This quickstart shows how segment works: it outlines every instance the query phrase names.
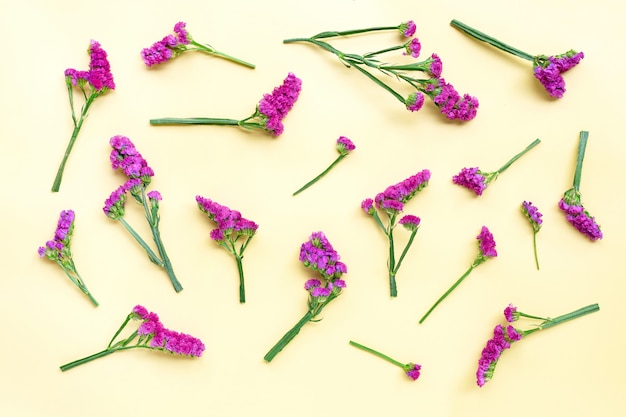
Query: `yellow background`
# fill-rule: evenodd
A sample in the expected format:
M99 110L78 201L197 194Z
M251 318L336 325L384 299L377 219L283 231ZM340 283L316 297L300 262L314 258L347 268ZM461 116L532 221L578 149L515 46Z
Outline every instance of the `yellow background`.
M612 1L463 1L431 2L344 0L297 1L85 1L1 0L0 21L3 54L0 75L2 163L0 317L0 414L8 416L208 415L217 416L270 415L284 416L345 415L514 416L531 415L624 416L626 378L623 325L625 208L624 179L624 6ZM469 123L449 123L428 99L420 113L410 113L390 95L328 53L306 44L283 45L284 38L308 36L324 31L397 24L414 19L424 58L435 52L443 59L445 80L481 100L477 118ZM122 227L102 214L103 202L125 177L109 167L110 136L128 135L156 173L151 188L161 191L161 233L184 292L175 294L163 270L154 266ZM431 184L404 208L422 219L421 229L398 275L398 298L388 298L386 239L360 208L361 201L425 168L432 170ZM306 311L306 293L301 287L312 274L297 261L300 245L316 230L324 231L349 268L345 293L324 310L322 322L310 324L268 365L262 356ZM158 313L165 326L202 338L207 348L202 358L191 360L148 351L120 352L63 373L58 366L101 350L136 303ZM117 87L94 103L68 162L60 193L49 192L72 128L63 71L67 68L87 69L89 39L98 40L107 51ZM482 349L508 302L531 314L555 316L598 302L601 311L523 340L503 355L492 381L480 389L475 384L476 365ZM149 118L194 116L242 118L291 71L303 80L302 92L279 138L226 126L152 127ZM532 75L531 64L480 43L448 26L456 18L532 54L559 54L572 48L586 53L580 65L564 75L568 91L561 100L551 100ZM236 264L230 255L208 239L212 224L195 206L197 193L234 209L261 225L244 256L248 302L238 303ZM258 65L254 71L200 53L189 53L154 69L145 68L138 51L167 35L181 19L196 40ZM101 306L94 309L54 263L39 258L36 249L53 235L60 210L77 212L72 249L78 269ZM574 231L556 205L572 181L580 130L590 131L582 178L583 202L601 225L606 237L594 243ZM464 165L494 170L537 138L543 141L510 168L479 198L450 182ZM437 297L463 273L477 254L475 237L484 224L493 232L500 256L480 266L420 327L416 322ZM334 142L341 135L351 138L358 148L316 185L294 198L291 194L335 159ZM413 383L396 367L348 345L350 339L383 351L400 361L422 363L422 377ZM544 226L537 236L541 270L535 270L532 252L532 230L518 208L523 200L532 200L544 214ZM393 45L400 39L389 33L338 41L341 50L360 53ZM148 237L139 208L128 201L127 220ZM408 234L397 231L399 247Z

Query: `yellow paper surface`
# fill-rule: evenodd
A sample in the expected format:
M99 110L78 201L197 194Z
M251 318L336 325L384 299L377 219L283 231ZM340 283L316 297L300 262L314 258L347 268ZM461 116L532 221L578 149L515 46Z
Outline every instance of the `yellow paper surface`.
M2 320L0 414L10 416L208 415L219 416L269 415L284 416L346 415L513 416L531 415L614 416L625 414L626 365L622 322L624 235L622 177L624 154L623 79L624 7L617 2L541 2L450 1L440 4L400 1L324 0L313 2L253 2L75 1L0 2L0 30L4 41L0 75L2 163L0 316ZM322 31L393 25L413 18L425 58L435 51L444 63L443 77L460 91L477 96L481 104L476 119L467 123L448 122L428 98L421 112L409 113L395 98L327 52L307 44L282 44L284 38L311 36ZM184 291L176 295L167 278L123 228L102 214L104 201L126 178L110 169L110 136L128 135L156 173L150 188L161 192L161 234ZM361 201L426 168L432 170L431 184L405 206L405 213L421 217L421 228L398 274L398 298L388 297L386 238L360 207ZM313 231L324 231L348 267L345 292L324 310L322 321L310 324L268 365L263 354L306 312L305 280L315 277L298 261L299 247ZM166 327L202 338L207 348L202 358L190 359L141 350L116 353L63 373L58 366L101 350L136 303L158 313ZM59 193L49 191L72 129L64 73L65 68L87 69L89 39L99 40L109 57L117 88L95 101L69 159ZM510 302L526 313L554 317L595 302L601 311L524 339L503 355L492 381L478 389L474 377L481 350ZM220 126L150 126L148 119L162 117L247 117L263 95L281 83L289 71L303 80L301 97L284 121L285 132L279 137ZM573 48L586 54L581 64L564 75L568 92L560 100L550 99L532 75L531 64L471 39L448 25L455 18L532 54L558 54ZM236 261L208 237L213 224L195 207L198 194L237 210L261 226L244 255L247 303L239 304ZM138 52L169 33L176 21L184 21L194 39L257 65L254 71L201 53L187 53L162 66L146 69ZM60 210L76 211L72 250L76 265L101 306L93 308L53 262L38 257L36 249L53 236ZM601 225L605 238L593 243L569 226L556 204L572 184L579 131L590 131L581 186L584 204ZM493 171L538 137L543 142L519 160L478 197L452 183L450 178L466 165ZM478 267L420 326L416 323L424 312L470 265L476 254L476 236L485 224L497 241L498 257ZM403 42L394 32L340 39L334 44L347 52L363 53ZM334 160L336 138L348 136L358 148L315 185L296 197L290 195ZM422 377L413 383L397 367L348 345L349 339L377 349L398 360L422 364ZM544 225L537 238L541 269L534 268L531 229L519 208L523 200L531 200L544 213ZM139 205L127 202L127 220L149 240ZM397 229L397 245L401 248L409 234ZM406 62L406 57L391 54L390 62Z

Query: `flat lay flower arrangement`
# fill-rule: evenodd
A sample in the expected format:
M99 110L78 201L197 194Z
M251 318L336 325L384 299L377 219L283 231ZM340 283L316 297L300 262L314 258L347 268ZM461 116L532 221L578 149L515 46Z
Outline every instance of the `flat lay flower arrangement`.
M402 103L408 111L420 111L427 96L448 120L469 121L476 117L479 104L477 97L460 93L442 77L443 67L441 58L435 53L419 61L422 45L416 36L416 24L410 20L397 25L338 31L324 31L310 37L284 39L285 44L306 43L331 53L348 69L354 69ZM176 293L183 290L161 238L159 209L163 198L158 190L148 190L155 173L128 137L116 134L108 140L112 149L109 158L112 169L124 173L124 181L104 202L103 212L111 220L119 223L145 251L149 260L165 271ZM413 255L410 251L423 220L415 214L405 213L409 203L429 184L432 171L425 169L361 201L362 213L370 217L388 241L387 270L390 298L398 297L397 275L404 260ZM323 231L316 231L300 246L299 261L312 275L303 285L307 299L303 316L265 353L264 360L269 363L294 340L307 324L320 322L326 306L341 295L347 287L344 276L349 270ZM165 328L157 315L138 305L131 311L103 350L61 366L64 371L119 351L137 349L159 351L186 357L201 357L206 347L199 338ZM174 118L170 117L150 119L150 125L213 125L236 126L251 132L258 131L278 138L284 131L283 121L298 100L303 84L301 79L290 71L281 84L262 97L249 116L241 119L205 117ZM59 191L64 168L82 125L94 100L115 87L107 54L96 41L91 41L88 51L90 58L89 71L79 71L69 68L65 72L74 129L51 191ZM234 258L239 280L239 303L246 303L243 256L260 226L237 211L198 194L195 203L200 211L214 226L207 235ZM476 374L477 385L482 386L493 377L495 367L504 351L531 334L598 311L597 303L554 318L535 316L520 312L511 303L504 312L507 323L534 319L534 325L527 329L499 324L481 353ZM569 51L558 55L530 55L454 19L450 24L470 36L516 56L532 62L534 75L551 97L561 98L566 90L562 74L577 65L585 57L582 52ZM140 51L140 57L148 68L171 62L182 54L195 51L253 69L255 65L217 50L209 44L197 42L188 31L185 22L177 22L172 33ZM556 204L573 227L592 242L602 239L603 234L598 224L583 205L580 190L583 160L589 136L588 131L580 131L573 184ZM70 247L75 217L74 210L63 210L60 215L54 237L37 250L40 257L54 261L77 288L97 307L97 302L78 273ZM479 196L506 170L542 141L537 139L495 171L484 171L477 167L466 167L451 178L451 185L459 185ZM421 325L478 266L497 256L496 240L488 227L483 225L476 236L477 252L469 267L431 306L417 322ZM401 39L400 43L368 53L347 53L332 45L333 39L370 35L388 31L396 32ZM529 200L510 205L521 211L531 227L535 268L540 270L536 236L544 225L543 213ZM328 167L294 192L294 197L315 184L324 187L322 178L357 148L351 139L341 135L334 144L339 155ZM422 364L401 362L377 350L350 340L351 346L374 355L400 368L413 382L422 376ZM152 245L127 222L125 214L128 197L143 213L150 229ZM85 102L78 113L74 107L74 90L79 90ZM133 322L140 322L139 326L124 338L121 333ZM399 250L398 229L404 229L404 246ZM403 279L413 279L408 271ZM392 63L399 59L408 63Z

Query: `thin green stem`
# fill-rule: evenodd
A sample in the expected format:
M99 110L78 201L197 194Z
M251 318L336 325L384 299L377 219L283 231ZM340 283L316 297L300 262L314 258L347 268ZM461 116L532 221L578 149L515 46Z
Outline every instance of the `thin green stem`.
M163 267L164 264L143 239L125 220L123 217L118 218L118 219L126 229L144 249L147 253L150 261L159 266Z
M197 47L197 50L219 57L247 67L253 69L255 68L255 65L246 61L240 59L216 50L209 45L197 43L197 42L193 40L189 43Z
M474 263L450 288L446 291L424 315L419 321L419 324L422 324L424 321L439 304L458 286L471 272L475 268Z
M389 277L390 297L397 297L396 271L395 256L395 248L393 234L393 230L395 223L395 216L390 219L389 226L387 233L388 240L389 244L389 263L388 267L389 271Z
M537 232L533 232L533 242L534 256L536 265L536 269L538 270L540 269L539 265L537 249L537 245L536 240Z
M531 144L527 146L524 150L517 154L496 171L495 170L495 174L499 174L503 172L508 168L516 161L526 153L541 142L540 139L535 139Z
M86 295L96 308L100 305L87 288L82 278L76 269L75 265L72 259L69 259L70 264L68 267L58 260L56 262L61 268L69 279Z
M417 228L416 230L412 231L406 246L405 247L395 267L395 271L393 272L397 273L400 267L402 262L406 255L409 249L412 244L418 230Z
M311 310L309 310L275 345L268 351L264 357L265 362L271 362L274 358L300 331L303 326L310 321L314 316Z
M587 131L580 131L579 137L579 141L577 155L576 168L574 177L573 184L574 189L578 192L580 191L580 185L582 173L582 168L589 132Z
M239 299L240 303L245 303L245 293L244 274L242 260L242 256L236 254L234 255L237 265L237 266L239 277Z
M240 121L239 120L223 118L211 118L195 117L193 118L163 118L151 119L149 124L153 125L219 125L239 125Z
M73 99L70 97L70 101L72 108L72 116L74 123L74 128L69 142L66 149L52 186L52 192L57 192L59 191L65 166L76 140L83 123L88 113L89 108L95 99L100 94L92 93L87 99L83 108L78 122L76 122L73 107Z
M341 161L346 155L340 154L326 169L313 179L308 182L307 183L292 194L294 196L305 190L315 183L328 173L331 169Z
M129 313L122 324L118 329L111 339L108 345L107 344L107 349L111 347L114 341L121 332L125 327L127 325L131 318L131 316Z
M393 364L402 368L406 365L380 352L353 341L349 341L349 344L367 352L371 353Z
M385 53L394 51L402 49L405 49L406 47L403 43L402 45L398 45L386 48L383 49L378 51L367 53L363 55L363 58L368 58Z
M181 284L178 280L173 269L173 267L165 249L164 245L162 241L158 227L151 226L154 241L157 247L163 263L163 268L165 269L168 276L174 288L177 293L183 290L183 288Z
M398 26L384 26L380 27L376 27L360 29L356 29L343 31L328 31L322 32L312 37L314 39L319 39L333 37L346 36L370 32L392 30L399 30Z
M393 95L397 99L404 104L406 103L405 98L397 92L392 88L383 82L368 71L358 65L352 65L354 67L381 87Z
M527 53L507 44L500 41L459 21L454 19L450 23L452 26L480 41L485 42L497 48L520 58L531 61L534 61L534 56Z
M581 308L574 311L557 317L549 320L539 326L542 329L546 329L552 327L570 320L572 320L591 313L599 311L599 305L596 303Z

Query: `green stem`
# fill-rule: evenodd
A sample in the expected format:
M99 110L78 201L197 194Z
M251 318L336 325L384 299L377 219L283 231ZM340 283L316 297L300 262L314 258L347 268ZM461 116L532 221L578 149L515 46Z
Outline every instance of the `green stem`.
M111 348L112 345L114 341L124 328L131 319L131 315L129 313L126 318L124 322L122 324L118 329L114 335L111 339L108 345L107 344L107 349Z
M585 151L589 133L588 131L580 131L579 138L579 143L578 147L577 156L576 168L573 183L574 188L578 193L580 190L580 185L582 173L582 168Z
M369 72L363 68L358 65L352 65L354 67L381 87L393 95L397 99L402 103L405 104L406 102L404 97L398 93L392 88L386 84Z
M397 273L401 265L401 264L409 249L412 244L418 230L417 228L416 230L412 231L409 240L402 253L396 265L394 273Z
M237 265L237 266L239 277L239 299L240 303L245 303L245 293L244 274L242 260L242 256L236 254L234 255Z
M549 328L563 323L583 316L591 313L599 311L599 305L596 303L578 309L572 312L551 319L547 319L540 325L537 328L525 331L524 336L528 335L540 330Z
M389 245L389 275L390 297L397 297L396 273L395 254L395 250L393 234L393 230L395 222L395 215L394 218L390 219L389 226L387 233Z
M232 56L223 53L216 50L211 46L198 43L192 40L190 43L198 48L197 50L222 58L226 59L249 68L254 69L255 65L248 62Z
M75 367L91 361L108 355L114 353L119 349L106 349L99 352L91 355L71 362L64 365L60 366L60 370L64 372Z
M178 280L173 269L171 262L167 254L160 235L160 232L157 226L151 226L154 241L157 247L163 263L163 267L166 271L169 278L174 288L177 293L183 290L182 286Z
M343 159L346 155L341 154L321 173L292 194L294 196L307 189L308 188L324 176L336 165Z
M390 357L375 350L365 346L353 341L349 341L349 344L363 350L373 354L389 362L402 368L406 365Z
M452 26L480 41L485 42L497 48L520 58L531 61L534 61L534 56L502 42L455 19L450 22L451 26Z
M151 262L159 266L163 267L164 263L158 257L136 231L125 221L123 217L121 217L118 219L126 229L145 250L146 251Z
M70 98L74 123L75 127L74 128L69 142L66 149L61 163L58 169L52 188L52 192L57 192L59 191L65 166L78 135L84 121L88 113L89 108L98 95L99 94L92 93L87 99L83 108L78 122L77 123L74 116L73 103L73 99ZM71 97L71 87L69 87L70 95Z
M394 51L407 48L405 44L401 44L403 45L398 45L390 47L374 52L367 53L363 55L364 58L368 58L385 53Z
M57 260L56 262L61 268L69 279L86 295L95 307L99 307L99 304L92 295L87 288L82 278L76 269L73 259L69 259L70 264L67 268L64 264Z
M189 124L194 125L239 125L240 121L239 120L222 118L211 118L195 117L193 118L163 118L151 119L150 122L151 125L185 125Z
M419 324L422 324L423 322L438 305L457 287L466 277L470 274L474 267L474 265L472 265L450 288L446 291L424 315L419 321Z
M284 336L270 349L264 357L265 362L271 362L276 355L298 334L303 326L310 321L314 317L313 313L309 310Z
M536 139L522 151L516 155L512 158L496 171L495 170L495 174L499 174L503 172L508 168L516 161L526 153L541 142L540 139Z
M533 242L534 256L536 265L536 269L539 270L539 264L537 251L537 247L536 240L537 232L534 232L533 235Z
M356 29L344 31L326 31L316 35L311 38L315 39L319 39L332 37L345 36L370 32L392 30L399 30L398 26L384 26L380 27L376 27L360 29Z

